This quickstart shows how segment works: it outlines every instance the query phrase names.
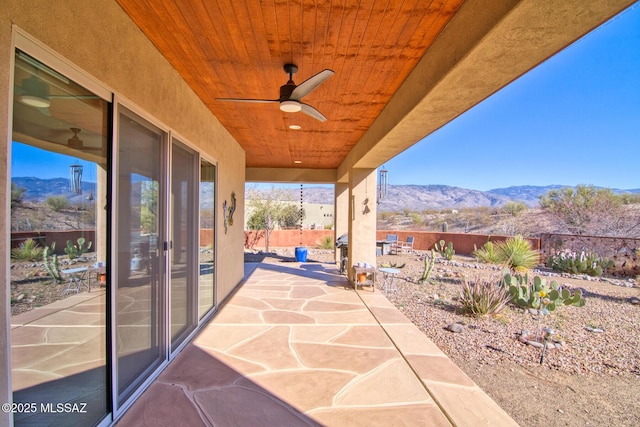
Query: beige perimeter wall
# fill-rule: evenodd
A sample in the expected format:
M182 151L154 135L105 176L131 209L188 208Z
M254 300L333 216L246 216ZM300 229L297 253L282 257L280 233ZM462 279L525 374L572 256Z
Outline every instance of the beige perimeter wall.
M218 165L218 207L235 192L238 200L235 215L243 219L245 158L244 151L188 87L180 77L113 0L3 0L0 9L0 129L3 133L0 142L0 195L3 211L0 217L0 235L4 244L0 244L0 276L4 278L0 287L1 302L0 307L0 340L3 344L0 355L0 402L8 402L10 397L6 380L11 375L8 371L8 300L9 226L6 214L9 210L9 183L5 171L9 170L10 115L11 69L13 50L13 28L16 26L66 61L138 107L148 115L160 121L183 139L201 151L209 160ZM224 232L222 215L218 215L218 266L225 266L217 272L218 300L223 299L243 278L243 233L241 221ZM8 425L7 415L0 412L0 425Z

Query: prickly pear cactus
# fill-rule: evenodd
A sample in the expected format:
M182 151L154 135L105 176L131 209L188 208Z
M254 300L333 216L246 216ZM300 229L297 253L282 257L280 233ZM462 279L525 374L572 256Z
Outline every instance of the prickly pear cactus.
M513 301L520 307L526 309L530 308L540 310L543 314L547 314L551 311L555 311L560 305L571 305L579 307L585 306L586 302L580 289L576 289L573 293L569 289L561 287L557 281L551 281L550 283L538 276L534 276L533 282L529 283L527 276L512 276L506 272L503 277L503 283L508 289Z

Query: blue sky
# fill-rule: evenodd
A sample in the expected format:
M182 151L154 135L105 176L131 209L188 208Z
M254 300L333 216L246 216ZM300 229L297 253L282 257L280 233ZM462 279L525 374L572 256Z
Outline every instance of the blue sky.
M624 189L640 188L640 3L600 27L510 85L385 164L389 171L389 184L442 184L480 190L520 185L570 185L585 184ZM68 177L70 164L76 159L58 155L43 156L42 151L20 144L13 144L12 176ZM46 159L47 169L32 167L41 159ZM85 164L85 180L91 180L88 169ZM299 190L299 184L287 186Z
M61 177L66 178L70 178L70 166L73 164L79 164L83 166L83 181L88 182L96 182L96 164L65 155L45 151L25 144L13 142L12 147L12 177L35 177L43 179L56 178Z
M389 171L389 184L442 184L480 190L522 185L571 185L584 184L623 189L640 188L640 5L636 5L597 29L458 118L432 134L385 164Z

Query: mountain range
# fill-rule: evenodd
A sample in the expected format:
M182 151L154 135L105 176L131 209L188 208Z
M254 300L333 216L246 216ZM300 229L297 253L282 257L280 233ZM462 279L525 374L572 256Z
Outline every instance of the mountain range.
M530 206L536 206L539 201L539 197L551 190L559 189L567 186L560 185L538 186L514 186L483 191L462 188L444 185L389 185L387 193L378 206L378 211L400 211L404 209L416 210L462 208L470 208L483 206L490 207L499 207L510 201L522 202ZM44 201L48 196L59 195L80 198L70 192L69 179L65 178L42 179L31 177L14 177L11 182L26 190L24 194L24 200ZM304 185L303 190L303 200L307 203L334 204L334 189L330 186L322 186ZM82 186L84 195L90 194L95 191L95 183L83 182ZM291 200L300 201L300 191L292 190L288 192ZM617 193L640 193L640 189L623 190L619 189L611 189ZM204 200L204 205L211 205L211 202ZM370 197L376 197L374 192Z
M482 191L444 185L389 185L386 195L378 206L378 210L387 212L400 211L406 209L418 211L433 209L437 210L482 207L499 207L510 201L521 202L531 207L538 206L539 198L551 190L557 190L568 186L559 185L537 186L527 185L493 189L486 191ZM325 187L310 187L304 187L304 201L310 203L333 203L333 189ZM617 193L640 193L640 189L623 190L619 189L611 189Z
M66 178L61 178L42 179L34 177L12 177L11 182L19 188L24 189L23 199L27 201L36 201L41 202L52 196L65 196L73 203L81 201L91 194L95 195L96 183L83 181L81 184L82 190L82 194L77 194L71 191L70 179Z

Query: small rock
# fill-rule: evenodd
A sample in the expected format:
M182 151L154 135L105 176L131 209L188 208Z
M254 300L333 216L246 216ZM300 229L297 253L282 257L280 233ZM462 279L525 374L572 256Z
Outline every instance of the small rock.
M23 293L21 294L16 298L16 302L19 302L23 300L25 296L25 294Z
M457 323L453 323L446 326L445 329L455 333L462 333L464 329L465 328L461 325Z
M597 333L603 333L604 331L603 329L599 328L595 328L590 326L586 326L585 329L590 332Z
M562 414L566 413L561 409L558 409L557 411Z
M640 303L640 298L636 297L632 297L628 300L631 304L635 305L639 305Z
M536 348L540 348L540 349L544 347L544 344L541 343L537 341L532 340L528 340L527 342L526 340L526 344L530 345Z

